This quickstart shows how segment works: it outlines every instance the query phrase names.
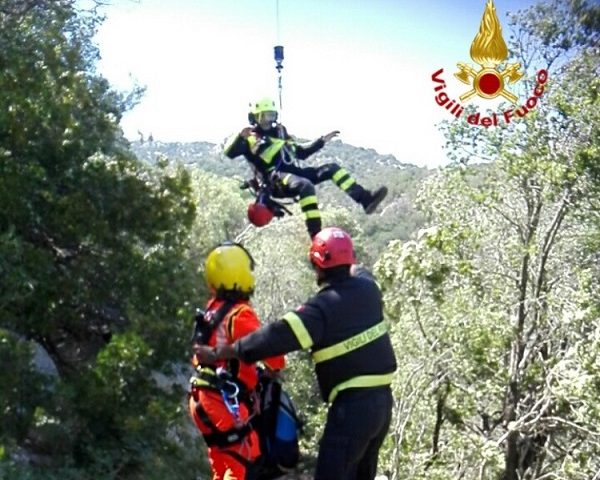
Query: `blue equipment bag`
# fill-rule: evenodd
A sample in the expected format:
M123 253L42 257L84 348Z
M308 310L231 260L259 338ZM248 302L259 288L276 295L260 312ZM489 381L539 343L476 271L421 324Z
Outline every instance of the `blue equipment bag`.
M298 416L294 405L288 394L283 390L280 382L262 375L260 379L259 395L261 408L260 413L252 422L259 435L261 447L261 455L256 463L258 480L268 480L277 478L292 470L297 466L300 457L299 442L299 434L302 428L302 423Z

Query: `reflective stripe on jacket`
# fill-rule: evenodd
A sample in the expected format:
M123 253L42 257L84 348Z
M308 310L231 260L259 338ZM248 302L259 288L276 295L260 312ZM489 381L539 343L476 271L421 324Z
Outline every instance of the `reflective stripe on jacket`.
M383 321L381 293L375 282L369 278L351 276L331 283L323 288L313 297L296 310L288 313L280 320L241 340L236 346L239 355L246 360L299 349L310 349L315 363L315 369L322 396L325 401L332 402L340 391L351 388L364 388L390 385L396 366L396 360L386 326Z
M283 164L281 155L291 156L295 159L302 160L307 158L314 153L323 148L324 142L321 138L306 146L299 145L288 133L283 125L279 125L278 127L265 131L256 126L254 129L254 134L245 138L239 135L234 135L225 143L224 150L224 154L228 157L232 159L242 155L261 173L265 174L274 170ZM281 133L278 128L282 129Z

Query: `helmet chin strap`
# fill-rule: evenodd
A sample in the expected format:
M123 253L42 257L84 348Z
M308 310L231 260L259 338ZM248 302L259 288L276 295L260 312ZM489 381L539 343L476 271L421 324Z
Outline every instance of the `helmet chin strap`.
M260 128L264 130L267 130L278 127L278 114L275 115L275 120L269 122L265 121L263 121L263 117L264 113L258 113L257 123Z
M263 124L260 122L259 121L258 125L262 130L266 131L276 127L277 123L275 122L271 122Z

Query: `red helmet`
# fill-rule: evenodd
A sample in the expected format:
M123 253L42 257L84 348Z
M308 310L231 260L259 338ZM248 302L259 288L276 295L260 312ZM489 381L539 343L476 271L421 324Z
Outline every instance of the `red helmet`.
M267 225L272 219L274 215L272 211L268 207L261 203L251 203L248 207L247 214L248 218L253 225L260 227Z
M329 227L322 230L313 237L309 255L311 262L319 267L324 269L342 265L351 265L355 263L355 257L352 239L344 230L336 227Z

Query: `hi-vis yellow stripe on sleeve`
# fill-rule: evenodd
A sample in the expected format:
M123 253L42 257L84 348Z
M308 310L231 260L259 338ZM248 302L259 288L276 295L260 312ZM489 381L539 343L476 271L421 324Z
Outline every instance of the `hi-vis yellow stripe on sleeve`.
M307 219L321 218L321 214L319 210L309 210L304 212L303 213L304 217Z
M361 347L375 340L383 335L387 332L387 328L385 322L381 322L358 334L343 341L323 349L313 352L312 356L315 363L322 362L337 357Z
M236 133L232 135L226 140L223 149L226 154L231 148L234 143L237 139L239 135L240 134Z
M332 176L332 180L337 184L340 179L345 176L349 174L348 173L345 169L341 168Z
M303 323L299 316L292 312L287 312L282 318L287 322L297 338L303 350L310 348L313 344L312 338Z
M388 373L390 374L360 376L352 378L338 385L331 391L328 399L329 403L332 403L340 391L350 388L363 388L383 386L391 384L393 379L393 373Z
M350 187L356 183L356 181L352 178L348 178L347 180L342 183L339 187L343 190L345 191L349 189Z
M316 195L310 195L308 196L300 199L298 203L299 203L300 207L304 207L310 205L317 204L318 200Z

